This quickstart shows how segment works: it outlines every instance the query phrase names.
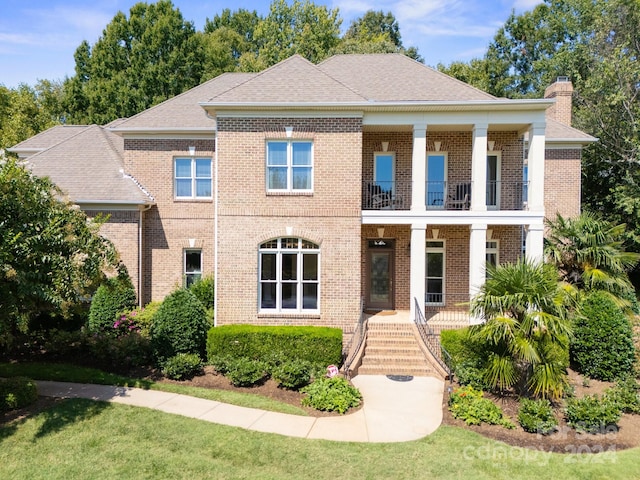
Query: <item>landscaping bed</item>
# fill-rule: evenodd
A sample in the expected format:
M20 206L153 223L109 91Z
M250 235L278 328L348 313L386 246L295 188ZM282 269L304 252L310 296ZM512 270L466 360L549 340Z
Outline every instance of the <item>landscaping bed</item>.
M629 448L640 446L640 415L623 414L618 424L617 431L612 428L602 433L595 434L581 433L568 426L564 418L562 405L556 406L554 412L559 421L558 430L554 433L547 435L526 432L518 423L519 399L515 396L506 396L500 397L485 393L485 397L490 399L500 407L504 413L517 427L508 429L498 425L491 425L484 423L480 425L468 425L462 420L454 418L448 408L448 396L446 392L443 401L443 425L451 425L471 430L491 439L501 441L510 445L540 451L581 455L593 453L612 452ZM574 389L576 398L595 394L602 395L606 389L612 387L615 383L590 380L585 384L582 376L570 369L569 374L569 382ZM454 383L451 388L456 389L459 385Z
M274 380L270 379L256 385L249 387L237 387L232 385L228 378L222 375L216 374L215 369L209 365L204 368L204 375L195 376L193 379L179 381L167 379L155 374L149 378L156 382L176 384L195 387L216 389L232 391L263 396L277 401L295 406L307 412L309 416L319 417L330 416L341 416L336 412L322 411L309 407L305 407L301 405L301 401L304 395L298 391L291 390L280 388ZM362 401L360 407L352 408L347 412L350 414L362 408Z

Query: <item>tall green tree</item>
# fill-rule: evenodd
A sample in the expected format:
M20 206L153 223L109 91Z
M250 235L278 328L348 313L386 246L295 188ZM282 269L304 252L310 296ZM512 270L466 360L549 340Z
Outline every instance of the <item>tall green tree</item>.
M399 24L392 12L388 12L369 10L361 17L354 19L342 38L342 41L331 53L402 53L418 61L423 62L422 58L415 47L405 48L402 43Z
M161 0L151 4L140 2L131 7L129 17L120 11L106 27L102 35L91 48L85 41L76 50L76 75L65 82L66 102L70 120L76 123L96 123L103 124L120 117L128 117L197 85L201 81L204 56L201 44L201 37L197 35L192 22L185 21L180 11L168 0Z
M233 12L229 9L224 9L220 14L216 14L212 20L206 19L202 42L204 50L203 80L207 80L225 72L236 71L240 69L240 59L244 54L255 58L258 54L258 49L254 40L254 32L261 18L256 11L241 9Z
M42 80L33 87L23 84L14 89L6 88L0 84L0 152L58 123L63 115L61 103L62 99L62 87L60 83Z
M488 352L486 364L482 368L485 381L494 388L502 390L516 388L521 394L530 393L538 396L555 398L561 396L566 380L566 369L568 365L568 341L571 330L565 307L566 296L558 281L558 273L552 265L543 263L535 264L523 259L514 264L507 264L496 267L488 264L488 279L472 302L471 311L473 315L484 320L483 324L471 328L471 337L484 345Z
M36 177L14 160L8 160L0 164L0 343L9 343L16 332L27 330L30 319L43 312L55 312L64 315L79 299L92 293L104 276L104 271L117 267L117 255L113 244L98 234L99 226L105 220L89 221L84 213L69 203L60 199L62 194L48 179Z
M338 45L340 38L340 28L342 20L339 16L338 9L328 9L324 6L318 6L308 0L303 2L296 0L290 5L284 0L274 0L271 4L269 14L259 22L254 31L254 40L258 48L257 56L243 56L241 60L241 68L246 71L257 71L275 64L295 54L299 54L313 63L317 63L325 59L331 50Z

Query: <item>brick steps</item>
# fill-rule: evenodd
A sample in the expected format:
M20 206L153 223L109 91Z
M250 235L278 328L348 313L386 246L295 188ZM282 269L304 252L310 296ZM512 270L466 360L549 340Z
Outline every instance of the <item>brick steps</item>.
M383 322L370 321L368 326L366 343L362 362L358 369L358 374L381 375L395 375L432 376L439 377L438 371L427 360L415 335L414 328L411 323L403 322L396 323L387 321Z

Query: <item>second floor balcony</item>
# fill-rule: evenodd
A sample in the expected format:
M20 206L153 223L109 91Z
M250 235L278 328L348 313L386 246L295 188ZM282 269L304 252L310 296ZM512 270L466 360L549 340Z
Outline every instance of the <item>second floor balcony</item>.
M412 199L412 186L410 181L380 181L364 180L362 191L362 210L410 210ZM437 182L425 182L425 196L424 205L427 210L465 211L471 209L471 194L473 186L473 182L449 182L445 181ZM487 181L485 199L487 210L527 210L528 182L518 181Z

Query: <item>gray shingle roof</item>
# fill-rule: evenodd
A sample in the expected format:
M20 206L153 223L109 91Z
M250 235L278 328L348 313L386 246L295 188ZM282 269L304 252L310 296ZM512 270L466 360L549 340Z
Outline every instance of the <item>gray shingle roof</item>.
M215 128L215 120L206 116L206 112L199 106L199 102L203 101L229 89L255 76L255 73L225 73L185 92L119 123L114 129L133 129L171 129L206 128L211 129Z
M48 177L64 191L75 203L123 203L144 204L152 203L152 199L141 190L134 180L123 173L123 162L124 140L103 127L95 125L76 127L76 134L29 158L26 163L35 175Z
M547 142L576 141L580 143L589 143L597 141L596 138L584 132L560 122L552 118L547 115L546 120L545 137Z
M46 149L63 141L75 135L87 127L80 125L57 125L23 141L10 148L9 151L17 153L21 156L29 155Z
M315 65L298 55L295 55L261 72L245 82L217 95L210 97L210 101L222 103L291 103L364 102L365 98L344 84L326 74Z
M354 55L336 55L319 64L318 69L345 85L349 86L370 101L468 101L497 99L491 95L424 65L402 54L358 54Z

